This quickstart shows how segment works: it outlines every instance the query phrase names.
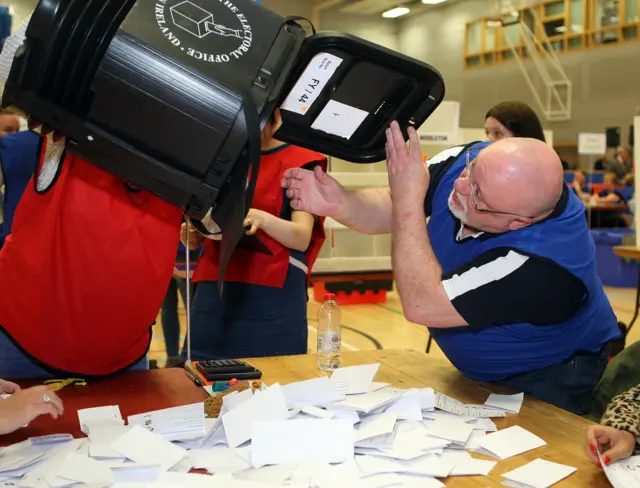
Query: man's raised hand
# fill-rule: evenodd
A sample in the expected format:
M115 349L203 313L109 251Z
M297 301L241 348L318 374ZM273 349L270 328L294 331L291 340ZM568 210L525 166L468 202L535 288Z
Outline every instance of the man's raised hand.
M319 216L337 217L345 195L344 188L333 178L324 172L320 166L316 166L312 172L301 168L294 168L287 170L281 183L282 187L287 189L286 195L291 199L291 206L294 210L303 211Z

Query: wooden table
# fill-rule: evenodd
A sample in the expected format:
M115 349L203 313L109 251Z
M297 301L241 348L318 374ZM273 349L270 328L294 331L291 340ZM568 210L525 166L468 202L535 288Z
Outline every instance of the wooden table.
M22 440L29 436L68 432L80 437L76 409L105 405L119 405L124 417L158 408L163 408L202 401L204 393L186 378L183 371L175 369L128 374L84 387L66 388L60 391L66 408L64 417L60 420L41 419L19 433L2 439L5 444ZM504 419L494 419L499 429L514 425L518 425L538 435L549 444L545 447L499 462L488 477L452 477L444 481L447 487L470 488L501 488L504 480L500 475L539 457L575 467L579 470L567 479L554 486L560 488L611 488L603 472L587 460L582 447L585 431L591 422L549 405L527 397L519 415L510 415ZM483 404L490 392L509 393L506 388L471 381L461 375L449 363L433 358L422 352L403 350L374 350L343 353L343 366L378 362L382 363L375 380L390 383L395 387L406 388L429 386L466 403ZM246 360L263 372L263 379L268 385L277 382L284 384L322 376L316 367L315 355L254 359Z
M633 246L617 246L613 248L614 253L620 257L630 259L637 261L640 261L640 248ZM634 315L627 329L627 336L638 317L640 308L640 266L639 264L638 269L639 274L637 287L635 308Z

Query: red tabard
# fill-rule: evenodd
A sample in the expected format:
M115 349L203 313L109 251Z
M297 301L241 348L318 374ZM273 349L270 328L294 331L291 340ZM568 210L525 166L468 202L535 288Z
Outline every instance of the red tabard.
M43 193L36 192L33 177L16 210L12 231L0 253L0 325L27 354L49 368L78 375L109 375L133 364L144 356L150 343L150 328L156 319L171 278L178 245L182 213L180 209L144 191L132 192L121 179L67 153L53 185Z
M287 169L301 167L310 163L318 163L326 172L327 168L327 158L321 154L295 146L285 146L274 151L262 154L261 158L255 192L251 207L279 217L284 205L283 189L280 183ZM236 282L280 288L284 286L288 271L290 251L260 229L257 234L261 240L271 251L272 255L254 252L239 248L235 250L225 274L225 281ZM220 246L215 240L205 239L204 250L194 274L194 281L217 281ZM317 218L308 249L305 253L307 267L311 270L325 239L324 218Z

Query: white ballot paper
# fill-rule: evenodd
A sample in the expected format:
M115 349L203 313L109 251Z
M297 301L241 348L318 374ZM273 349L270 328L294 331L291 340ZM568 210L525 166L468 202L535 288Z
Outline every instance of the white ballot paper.
M159 465L164 471L168 470L179 462L187 455L187 451L175 445L170 442L138 425L135 425L130 430L110 445L112 450L136 463L151 465Z
M339 401L344 399L344 394L341 394L332 384L328 377L325 376L317 378L293 383L282 386L282 392L286 401L287 407L291 409L299 407L314 406L320 406Z
M88 430L86 426L86 421L101 420L112 420L124 423L120 411L119 406L103 406L105 407L100 407L78 410L78 416L80 425L82 432L88 435Z
M502 474L502 476L508 479L511 483L504 482L503 485L519 488L548 488L559 482L574 473L577 469L573 467L555 463L541 459L537 459L517 469Z
M370 392L374 378L380 366L380 363L372 364L339 368L334 371L331 376L331 383L338 383L343 381L347 381L347 395L362 394Z
M598 453L600 460L600 462L607 477L613 488L633 488L640 487L640 456L634 456L612 463L608 466L604 464L600 453Z
M251 452L251 465L256 466L296 463L302 462L331 463L345 463L354 457L354 435L353 426L348 420L311 420L294 420L267 422L257 422L253 424Z
M503 460L546 445L546 442L534 434L526 430L519 426L514 426L489 434L478 440L479 446L494 454L498 457Z
M505 395L491 394L485 403L486 406L499 409L507 412L514 413L519 413L521 409L523 403L524 397L524 393L520 393L513 395Z
M289 417L289 413L283 393L280 384L276 383L263 391L257 391L252 398L226 414L222 415L222 422L229 446L235 448L251 439L252 429L253 423L258 422L285 420Z
M461 416L479 418L505 417L506 415L504 411L498 410L477 405L468 405L441 393L436 393L436 403L435 407L446 412Z
M202 437L206 435L204 403L195 404L160 410L127 417L129 426L138 425L160 436L169 441L183 441Z

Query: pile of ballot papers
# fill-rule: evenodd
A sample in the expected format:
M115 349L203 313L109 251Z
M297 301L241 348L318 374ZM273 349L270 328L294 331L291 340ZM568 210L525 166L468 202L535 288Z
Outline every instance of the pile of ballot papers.
M468 405L430 389L398 389L374 380L380 364L340 368L329 377L322 377L283 386L277 383L257 391L234 392L224 397L222 411L218 419L206 419L203 403L129 416L126 424L117 405L78 411L79 424L86 437L75 439L67 434L33 438L0 450L0 486L39 488L58 488L78 486L132 488L173 486L188 487L255 488L323 488L444 487L443 480L450 477L488 475L500 461L546 445L544 440L517 425L499 431L491 418L518 414L524 395L490 395L484 405ZM576 468L538 459L502 475L505 487L546 488L571 475ZM471 453L480 453L490 458L473 457Z

